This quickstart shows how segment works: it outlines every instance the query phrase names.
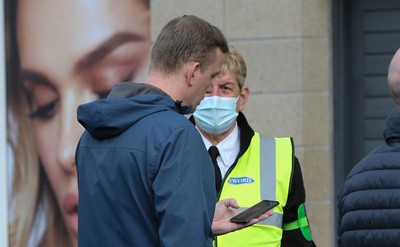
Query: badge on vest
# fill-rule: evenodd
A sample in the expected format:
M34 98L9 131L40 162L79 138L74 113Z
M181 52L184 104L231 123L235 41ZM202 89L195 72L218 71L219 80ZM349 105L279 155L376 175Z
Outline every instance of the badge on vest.
M237 185L246 184L250 184L255 182L255 180L250 177L231 177L230 179L229 177L228 183L230 184Z

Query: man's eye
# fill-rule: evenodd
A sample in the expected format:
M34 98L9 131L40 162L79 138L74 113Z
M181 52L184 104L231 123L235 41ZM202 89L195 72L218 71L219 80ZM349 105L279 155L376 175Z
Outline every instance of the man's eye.
M226 92L231 91L233 90L229 87L225 86L221 88L223 89L222 90Z
M54 116L56 111L59 104L59 101L57 100L46 105L39 107L34 111L33 111L29 114L29 118L33 119L38 118L43 120L47 120L53 117Z

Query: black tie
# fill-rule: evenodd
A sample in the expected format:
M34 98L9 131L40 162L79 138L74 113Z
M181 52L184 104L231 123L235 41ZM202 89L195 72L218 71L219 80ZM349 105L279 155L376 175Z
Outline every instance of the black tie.
M222 181L221 173L219 167L218 168L217 157L219 156L219 152L216 146L210 146L210 149L209 147L208 152L212 160L214 166L215 174L216 187L217 193L221 190L220 189Z

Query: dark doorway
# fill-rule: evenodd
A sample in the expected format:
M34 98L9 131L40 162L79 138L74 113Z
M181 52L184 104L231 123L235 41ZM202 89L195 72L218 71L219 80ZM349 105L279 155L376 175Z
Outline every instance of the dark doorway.
M386 118L395 108L390 97L386 81L387 69L391 59L396 50L400 48L400 1L396 0L349 0L333 1L333 41L334 117L334 159L336 188L337 190L352 167L369 152L383 142L382 134Z

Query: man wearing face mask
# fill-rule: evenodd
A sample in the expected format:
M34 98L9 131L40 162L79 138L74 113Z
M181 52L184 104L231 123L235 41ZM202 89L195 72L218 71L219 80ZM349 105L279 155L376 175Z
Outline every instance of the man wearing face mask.
M241 55L231 47L226 57L220 73L212 82L206 93L205 97L195 111L191 119L199 131L212 159L216 158L215 164L216 187L219 200L230 197L236 198L239 204L245 209L264 199L279 201L279 205L273 209L274 214L268 219L245 230L234 232L215 238L215 246L221 247L230 246L294 246L298 247L307 246L316 246L313 242L305 208L305 191L299 161L294 155L293 140L289 137L280 138L274 137L267 137L253 131L242 112L248 99L249 89L244 84L247 73L246 65Z

